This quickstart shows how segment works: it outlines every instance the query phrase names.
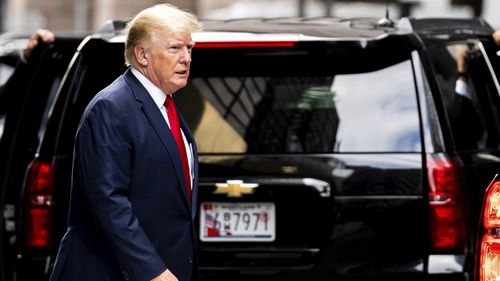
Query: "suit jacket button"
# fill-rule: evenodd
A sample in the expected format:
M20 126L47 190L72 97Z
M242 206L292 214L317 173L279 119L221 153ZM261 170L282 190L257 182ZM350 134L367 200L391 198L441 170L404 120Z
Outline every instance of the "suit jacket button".
M188 262L188 263L192 264L193 262L193 257L192 256L188 256L187 260Z

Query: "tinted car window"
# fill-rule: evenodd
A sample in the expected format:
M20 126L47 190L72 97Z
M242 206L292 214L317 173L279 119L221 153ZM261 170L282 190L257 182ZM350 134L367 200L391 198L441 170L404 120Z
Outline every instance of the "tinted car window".
M455 43L444 46L436 47L430 50L431 58L436 69L436 77L443 96L443 100L447 111L447 116L454 136L455 144L458 150L473 150L489 148L496 148L500 140L498 126L500 119L500 104L498 96L496 92L495 86L492 82L484 57L478 42L474 43ZM466 87L465 90L457 90L456 61L458 57L459 49L466 49L468 53L466 63L468 66L468 78L465 82Z
M282 70L262 75L270 69L251 68L239 77L213 77L209 69L197 69L192 78L191 84L175 97L189 100L181 109L185 116L195 114L197 118L186 117L194 133L201 153L316 153L341 152L420 152L421 146L417 105L411 60L405 60L391 64L391 62L367 69L368 61L346 73L337 71L335 67L328 68L328 63L341 62L346 59L332 56L320 67L309 65L297 66L281 65L291 73L281 76ZM265 58L266 64L273 64L273 58ZM198 108L193 108L192 100L197 100ZM310 73L303 73L304 68L310 69ZM256 64L264 58L256 58ZM391 83L387 83L387 77L391 77ZM297 70L297 75L293 75L293 69Z

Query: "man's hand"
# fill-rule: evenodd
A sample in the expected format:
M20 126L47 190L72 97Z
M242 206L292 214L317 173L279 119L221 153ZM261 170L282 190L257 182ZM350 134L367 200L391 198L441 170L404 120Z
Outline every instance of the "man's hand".
M493 33L493 38L496 44L499 45L500 45L500 30L498 30Z
M41 42L47 44L52 43L54 40L54 35L51 31L44 29L38 29L32 36L29 41L26 47L23 51L24 59L27 60L31 54L33 49L37 46L39 42Z
M163 272L158 276L151 280L152 281L178 281L178 280L173 274L170 270L167 269L167 270Z
M461 74L466 73L467 73L467 65L468 51L467 47L459 45L460 46L457 46L455 55L456 67L457 73ZM462 76L458 78L461 79L465 80Z

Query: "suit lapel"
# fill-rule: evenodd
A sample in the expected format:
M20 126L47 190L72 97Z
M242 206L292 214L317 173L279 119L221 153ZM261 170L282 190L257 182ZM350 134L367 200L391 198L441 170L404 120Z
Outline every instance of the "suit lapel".
M187 188L184 178L184 175L181 161L176 142L165 120L160 111L147 91L129 69L126 72L124 76L128 84L130 85L136 99L142 103L142 108L144 113L151 124L154 130L162 142L171 160L181 186L181 191L183 194L185 199L185 203L188 203ZM191 204L187 204L188 208Z

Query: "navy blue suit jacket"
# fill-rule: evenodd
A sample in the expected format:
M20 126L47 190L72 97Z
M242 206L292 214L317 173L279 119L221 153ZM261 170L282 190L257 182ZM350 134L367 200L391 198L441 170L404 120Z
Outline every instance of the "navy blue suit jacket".
M149 281L168 268L182 281L195 280L199 278L196 267L195 234L194 220L196 208L198 168L196 144L181 116L181 127L192 148L194 175L192 195L192 203L188 202L182 166L176 143L160 111L147 91L133 74L128 70L103 90L91 101L84 113L76 137L73 168L73 179L67 232L62 240L50 281L128 280Z

